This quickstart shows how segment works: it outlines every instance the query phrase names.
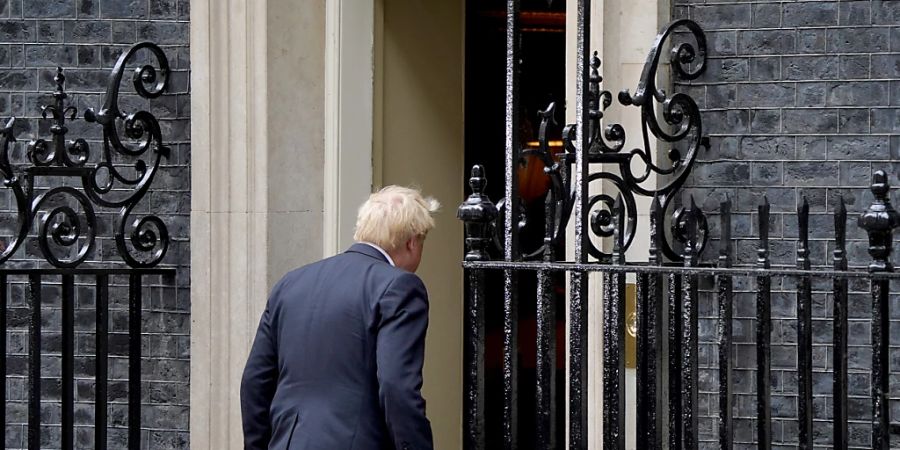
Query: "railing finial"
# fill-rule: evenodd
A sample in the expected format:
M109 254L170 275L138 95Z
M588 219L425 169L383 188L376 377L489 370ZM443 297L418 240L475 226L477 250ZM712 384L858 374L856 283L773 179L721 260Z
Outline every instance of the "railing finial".
M56 84L56 92L53 93L54 97L59 98L66 98L67 96L64 89L64 85L66 77L63 72L63 68L61 66L57 66L57 71L53 79Z
M871 189L875 197L874 203L858 218L858 225L867 231L869 239L869 252L873 259L869 266L870 272L888 272L893 270L893 266L890 260L892 245L892 230L900 225L900 214L892 206L889 198L890 186L886 173L880 170L874 173Z
M469 251L465 256L465 261L481 261L489 259L486 249L491 238L491 225L498 215L498 211L496 207L484 193L487 181L484 175L484 168L480 165L474 165L471 170L471 176L469 182L472 192L465 202L459 207L457 217L465 223L466 243Z

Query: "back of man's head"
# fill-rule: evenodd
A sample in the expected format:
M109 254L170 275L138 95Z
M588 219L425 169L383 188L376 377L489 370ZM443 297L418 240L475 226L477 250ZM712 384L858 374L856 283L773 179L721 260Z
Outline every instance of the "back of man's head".
M375 244L389 252L399 248L412 237L425 236L435 225L432 214L436 212L440 205L438 201L430 197L424 198L419 190L400 186L391 185L371 194L367 201L359 208L354 239L359 242L367 242Z

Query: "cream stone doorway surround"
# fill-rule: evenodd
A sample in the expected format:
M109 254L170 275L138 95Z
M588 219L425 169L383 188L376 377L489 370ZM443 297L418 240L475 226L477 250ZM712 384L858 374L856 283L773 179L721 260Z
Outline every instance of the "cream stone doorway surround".
M191 449L242 449L239 391L241 374L270 285L289 269L322 257L323 204L325 0L191 0L192 169L191 260Z
M384 183L417 184L445 204L420 272L431 292L431 323L428 335L424 390L438 448L459 448L461 428L461 227L453 215L463 196L462 95L463 0L420 1L408 0L191 0L192 122L192 228L191 447L197 449L238 449L242 447L239 395L240 377L269 288L285 271L344 249L351 241L356 208L372 189ZM405 53L411 46L426 43L435 52ZM410 36L428 37L421 43L406 42Z
M373 187L374 80L375 32L375 2L371 0L326 0L325 90L324 221L324 256L330 256L345 250L351 244L358 205L367 198Z

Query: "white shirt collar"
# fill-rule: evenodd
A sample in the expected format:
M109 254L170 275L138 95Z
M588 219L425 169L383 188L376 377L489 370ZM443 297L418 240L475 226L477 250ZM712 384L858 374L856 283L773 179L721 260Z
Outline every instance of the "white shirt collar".
M386 259L389 264L393 266L396 266L393 260L389 254L381 247L375 244L368 242L361 242L359 243L364 244L374 248L380 252Z

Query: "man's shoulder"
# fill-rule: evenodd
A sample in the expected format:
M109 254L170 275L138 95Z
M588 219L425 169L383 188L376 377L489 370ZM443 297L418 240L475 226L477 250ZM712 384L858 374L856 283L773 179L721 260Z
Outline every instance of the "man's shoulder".
M349 267L354 268L354 271L358 269L360 274L365 273L392 282L399 279L401 283L413 280L419 280L418 276L405 270L393 266L385 261L355 252L347 251L292 269L283 276L278 284L282 284L297 280L309 275L314 275L318 272L333 270L339 267L345 269Z
M393 268L394 270L392 274L392 285L399 286L424 289L424 284L420 277L414 273L397 268Z

